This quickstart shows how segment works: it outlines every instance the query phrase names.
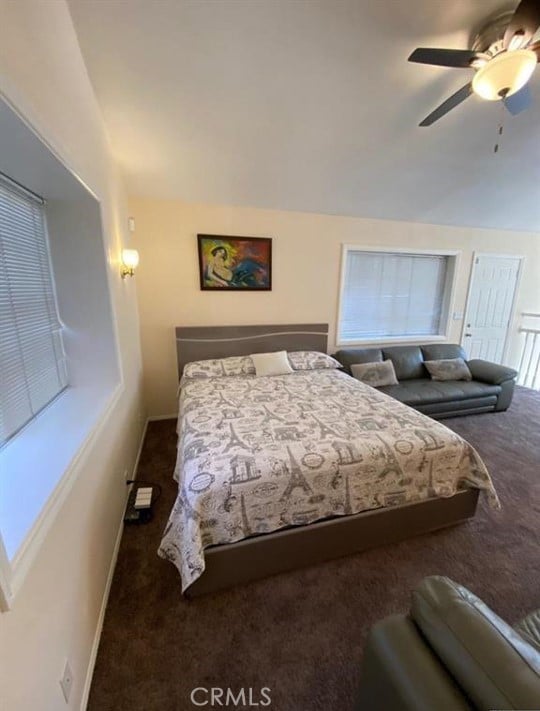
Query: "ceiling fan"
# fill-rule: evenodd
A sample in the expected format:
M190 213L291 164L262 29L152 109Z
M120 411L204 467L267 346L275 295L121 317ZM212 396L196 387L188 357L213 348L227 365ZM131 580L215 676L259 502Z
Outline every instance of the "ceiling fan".
M502 100L509 112L515 115L532 106L532 98L528 83L540 58L540 39L534 39L540 24L540 0L522 0L515 12L505 12L487 23L477 35L470 50L425 48L417 48L407 59L412 62L455 68L471 68L476 72L472 80L445 101L421 122L419 126L429 126L453 109L474 93L486 100Z

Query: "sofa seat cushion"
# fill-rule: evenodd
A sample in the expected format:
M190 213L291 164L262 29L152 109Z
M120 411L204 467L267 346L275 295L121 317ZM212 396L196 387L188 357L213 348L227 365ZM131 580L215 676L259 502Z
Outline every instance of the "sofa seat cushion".
M514 628L528 643L540 652L540 609L532 612L517 624Z
M409 405L422 413L437 418L462 414L469 414L494 411L497 403L497 395L491 395L493 396L479 397L462 400L458 400L425 404L421 404Z
M379 390L408 405L425 404L456 401L489 396L497 396L501 391L501 386L493 385L476 381L433 381L427 378L401 381L398 385L383 386Z

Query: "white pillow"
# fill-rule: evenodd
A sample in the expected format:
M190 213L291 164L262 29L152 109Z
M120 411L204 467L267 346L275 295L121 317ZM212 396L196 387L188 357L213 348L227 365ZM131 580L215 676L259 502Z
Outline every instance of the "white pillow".
M257 377L289 374L293 372L285 351L277 352L252 354L251 358L254 364Z

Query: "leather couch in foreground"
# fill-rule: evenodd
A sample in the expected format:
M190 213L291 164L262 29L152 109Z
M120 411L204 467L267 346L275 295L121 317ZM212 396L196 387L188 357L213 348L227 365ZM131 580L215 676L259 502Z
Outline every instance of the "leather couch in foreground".
M540 710L540 610L532 613L513 628L499 617L478 598L465 588L444 577L433 576L425 579L413 593L411 610L408 615L395 615L376 624L370 632L364 654L358 711L481 711L509 709L527 711Z
M351 374L350 365L392 360L398 384L383 386L377 389L436 419L454 416L506 410L509 406L512 399L517 371L504 366L477 359L467 361L465 351L457 344L432 344L417 346L396 346L381 348L344 349L337 352L334 357L340 362L347 373ZM423 362L428 361L461 358L466 361L472 376L472 381L433 381Z

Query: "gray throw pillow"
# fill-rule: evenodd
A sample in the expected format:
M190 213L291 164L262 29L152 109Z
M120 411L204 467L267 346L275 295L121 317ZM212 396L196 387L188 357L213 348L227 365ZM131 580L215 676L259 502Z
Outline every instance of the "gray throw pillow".
M472 377L471 373L465 361L461 358L455 358L453 359L445 359L428 361L424 361L424 364L431 376L432 380L439 381L454 381L458 380L471 381Z
M353 364L350 366L353 377L373 387L380 387L388 385L394 385L398 384L393 364L391 360L385 360L387 361L358 364Z

